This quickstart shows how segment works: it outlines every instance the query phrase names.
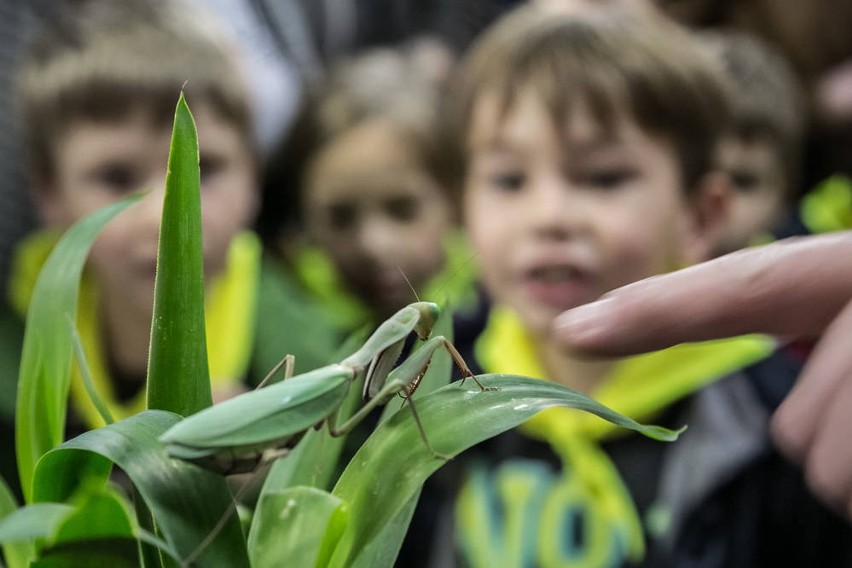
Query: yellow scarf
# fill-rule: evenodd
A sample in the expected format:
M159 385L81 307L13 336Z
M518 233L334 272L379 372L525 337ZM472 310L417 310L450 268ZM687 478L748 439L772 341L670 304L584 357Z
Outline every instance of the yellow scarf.
M591 395L601 403L640 421L651 421L668 406L713 381L768 356L775 346L771 339L760 336L747 336L738 338L676 346L665 350L620 360L609 376ZM563 462L563 470L570 473L570 479L562 484L563 491L575 492L579 486L585 495L579 498L595 511L591 522L608 524L623 538L626 557L635 561L644 557L644 539L641 520L630 495L614 465L599 445L601 441L627 432L593 415L566 408L553 408L541 412L521 426L521 431L531 437L548 443ZM545 373L537 357L533 343L517 316L505 308L497 307L491 313L486 329L476 344L478 360L485 371L544 377ZM459 518L461 531L476 531L470 511L461 502ZM590 539L593 549L586 558L605 558L609 544L604 540ZM539 543L540 550L557 550L559 543Z
M248 369L253 342L261 252L260 242L253 233L245 232L233 238L229 251L225 269L208 287L205 299L206 335L211 381L214 390L239 385ZM98 316L98 292L91 275L84 273L80 289L77 318L77 325L96 390L116 420L130 416L145 409L146 399L144 390L125 403L118 400L108 372L108 361L102 342L101 322ZM35 282L43 265L59 238L54 232L37 232L23 241L17 250L9 289L10 303L21 317L25 317ZM78 368L73 366L70 396L74 410L84 421L87 427L96 428L105 425L86 392Z

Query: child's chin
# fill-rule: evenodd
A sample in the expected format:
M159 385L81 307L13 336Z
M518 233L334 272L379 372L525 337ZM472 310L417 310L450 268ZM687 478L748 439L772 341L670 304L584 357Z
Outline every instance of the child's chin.
M527 332L538 337L546 337L552 334L554 319L569 308L564 309L538 305L536 306L527 306L520 309L518 314Z

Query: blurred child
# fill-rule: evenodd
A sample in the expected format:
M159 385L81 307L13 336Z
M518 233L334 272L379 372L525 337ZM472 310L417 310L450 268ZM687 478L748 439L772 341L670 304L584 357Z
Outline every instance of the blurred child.
M447 296L445 288L436 298L437 289L445 283L458 290L463 275L453 273L467 259L459 240L453 233L456 207L441 179L434 130L441 91L440 78L449 62L433 44L419 43L405 48L372 50L340 64L306 100L287 139L272 160L260 222L261 231L276 249L296 241L303 230L310 246L296 249L296 268L311 291L327 302L346 328L383 320L420 295L425 299L440 301Z
M20 71L20 92L32 190L45 228L20 245L8 291L13 312L3 319L3 378L4 422L11 420L23 324L35 278L61 232L88 214L133 193L148 191L147 195L108 224L94 245L82 283L77 322L95 385L116 420L143 410L159 227L174 110L182 87L195 117L200 141L201 194L208 351L214 398L223 398L240 390L250 368L258 299L261 252L259 239L247 229L253 224L258 202L257 166L245 87L231 53L218 28L203 15L166 2L92 2L80 6L76 17L47 28L38 35ZM72 377L69 432L103 425L76 374ZM280 345L280 359L287 346Z
M722 254L744 247L766 238L786 220L799 193L800 168L803 162L802 147L806 113L799 85L790 64L767 44L746 32L720 31L702 32L701 40L722 63L731 81L732 118L730 131L723 137L717 156L719 168L730 176L732 194L729 217L718 252Z
M551 329L555 318L565 310L590 302L617 286L708 258L718 243L726 209L726 177L714 172L714 151L727 123L728 104L723 73L692 38L660 16L587 8L580 10L520 8L487 32L466 60L445 117L449 126L448 149L459 157L455 170L464 193L463 214L484 283L495 305L470 357L481 370L543 377L579 390L636 419L671 426L690 425L677 443L663 444L622 432L594 417L561 408L542 412L518 430L495 438L448 465L454 475L437 477L424 491L417 516L431 516L406 546L431 541L432 553L407 554L402 565L527 566L838 566L849 560L850 528L818 505L805 490L798 472L771 449L766 430L769 413L797 371L771 355L773 344L760 336L688 345L625 360L591 360L563 349Z

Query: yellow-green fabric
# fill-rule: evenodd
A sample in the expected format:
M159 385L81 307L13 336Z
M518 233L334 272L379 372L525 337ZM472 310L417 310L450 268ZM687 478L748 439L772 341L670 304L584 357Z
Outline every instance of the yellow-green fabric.
M206 291L205 306L207 348L212 385L214 389L223 389L240 384L248 369L252 351L255 327L258 281L260 269L261 247L259 240L253 233L243 232L233 239L229 250L225 269L210 285ZM77 324L95 387L114 417L120 419L137 413L145 408L145 391L128 401L118 401L108 370L108 360L103 348L103 333L98 315L99 295L96 284L90 274L84 272L81 283L77 317ZM34 285L43 265L58 239L58 234L45 231L35 233L19 245L13 265L8 292L11 305L21 318L25 318ZM87 395L76 366L72 371L70 399L75 413L82 418L88 428L102 427L103 422Z
M472 475L458 496L456 518L461 543L472 566L523 566L533 564L543 566L598 566L619 565L625 560L640 560L644 554L644 540L642 524L631 497L617 470L599 444L626 432L595 416L571 409L553 408L542 412L520 427L525 436L547 443L562 463L562 471L557 475L536 469L536 464L509 460L493 473L490 494L482 472ZM651 421L667 407L712 382L771 354L775 342L764 336L747 336L726 340L681 345L661 351L619 360L610 374L591 395L601 403L640 421ZM546 377L533 342L514 313L499 306L492 310L485 330L475 345L477 359L484 371ZM530 527L552 527L569 522L567 511L583 511L587 546L584 550L566 550L557 530L531 530ZM507 527L502 550L488 550L482 543L494 542L483 531L494 531L487 520L494 505L494 493L500 495L507 525L514 522L524 527L515 533ZM530 500L538 503L533 509L540 518L531 518ZM522 542L524 530L534 542Z
M847 230L852 228L852 180L843 175L834 175L825 180L809 192L802 200L800 211L802 221L810 232L816 234Z
M295 270L298 276L312 295L333 314L336 321L343 329L354 330L367 323L374 323L370 311L362 301L348 290L328 255L315 246L304 246L299 251L294 262ZM444 268L428 282L425 288L416 292L420 299L435 302L441 305L459 306L473 299L474 289L473 285L476 275L474 256L465 237L459 232L451 232L445 240L444 245L446 258ZM412 302L417 300L412 292Z

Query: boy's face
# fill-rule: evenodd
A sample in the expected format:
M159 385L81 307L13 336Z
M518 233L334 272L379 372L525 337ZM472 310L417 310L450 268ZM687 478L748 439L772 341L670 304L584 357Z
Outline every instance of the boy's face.
M108 223L95 244L90 257L90 263L105 294L123 301L129 310L151 310L159 229L171 133L171 124L160 125L142 108L118 122L77 121L55 142L55 176L52 182L39 190L39 204L43 218L49 226L62 229L96 210L136 192L151 191L143 199ZM231 238L251 223L256 207L256 174L249 148L238 130L218 116L210 106L202 102L192 105L200 141L202 220L205 274L208 279L223 270Z
M780 156L775 147L768 139L760 137L749 140L734 136L725 139L720 146L717 158L719 169L728 174L731 182L732 194L729 219L723 230L722 241L719 248L719 253L727 253L750 245L757 238L771 230L780 221L785 209L785 197L784 176Z
M685 262L698 260L692 206L686 197L672 146L664 139L650 136L629 119L618 120L612 136L607 136L583 104L576 105L566 128L557 131L547 110L532 92L522 93L503 116L498 98L486 92L476 101L472 118L464 207L465 220L486 286L497 302L515 310L531 333L548 334L554 317L565 310L591 301L619 286L672 269Z
M451 207L448 198L425 169L410 140L384 122L372 121L357 127L330 143L311 163L304 189L304 210L308 228L316 242L329 254L349 288L370 306L381 319L416 299L407 279L415 289L420 289L441 269L444 259L443 239L451 225Z

